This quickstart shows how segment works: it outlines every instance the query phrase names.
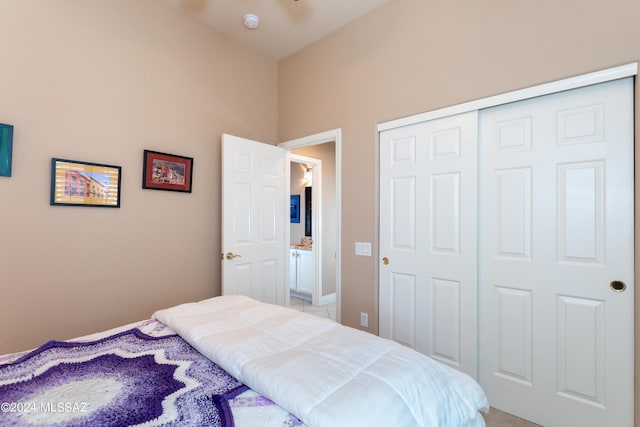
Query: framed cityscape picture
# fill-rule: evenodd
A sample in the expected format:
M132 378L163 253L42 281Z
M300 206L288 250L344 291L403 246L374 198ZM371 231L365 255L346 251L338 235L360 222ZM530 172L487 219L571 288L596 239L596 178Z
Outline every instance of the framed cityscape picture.
M107 207L120 208L121 167L117 166L79 161L53 158L51 165L51 205L74 206Z

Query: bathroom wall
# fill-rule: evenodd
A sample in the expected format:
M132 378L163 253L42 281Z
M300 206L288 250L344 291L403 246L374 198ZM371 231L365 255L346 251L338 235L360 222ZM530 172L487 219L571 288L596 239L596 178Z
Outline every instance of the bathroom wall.
M311 166L301 163L291 162L291 170L290 195L300 195L300 222L298 223L290 222L290 240L291 244L299 244L305 235L305 222L306 218L305 211L305 187L309 185L304 179L303 175L306 168Z

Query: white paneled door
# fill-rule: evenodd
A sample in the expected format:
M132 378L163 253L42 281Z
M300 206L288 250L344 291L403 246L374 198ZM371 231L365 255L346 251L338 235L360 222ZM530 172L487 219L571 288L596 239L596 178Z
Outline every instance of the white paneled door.
M634 270L633 79L627 78L387 130L380 133L380 238L379 297L380 335L402 343L479 379L493 406L548 427L632 426L634 409Z
M626 79L482 110L480 114L480 234L479 255L480 277L480 381L494 407L513 413L548 427L633 426L633 337L633 207L633 101L632 79Z
M286 281L285 277L286 263L285 257L289 252L284 238L288 215L285 204L285 168L288 164L285 149L229 135L222 134L222 293L226 295L231 294L242 294L264 302L285 305Z
M400 342L470 375L477 379L477 118L477 111L384 132L380 136L380 261L379 296L380 335Z

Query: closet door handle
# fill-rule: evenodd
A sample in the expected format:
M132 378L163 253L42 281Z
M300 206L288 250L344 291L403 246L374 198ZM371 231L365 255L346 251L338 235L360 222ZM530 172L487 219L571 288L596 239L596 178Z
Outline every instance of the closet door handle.
M387 257L383 257L382 259L382 263L385 265L388 265L389 263L389 259Z
M626 285L624 282L616 280L615 280L610 283L610 287L613 291L618 292L624 292L626 289Z
M231 260L238 257L241 257L241 255L233 254L232 252L228 252L226 255L226 259L229 260Z

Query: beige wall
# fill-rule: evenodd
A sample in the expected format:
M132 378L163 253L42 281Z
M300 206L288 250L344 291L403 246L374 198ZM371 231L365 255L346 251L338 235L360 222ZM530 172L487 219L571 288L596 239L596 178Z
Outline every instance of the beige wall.
M587 4L578 0L522 2L453 0L391 0L385 5L300 52L279 63L279 139L287 140L336 128L343 130L342 173L342 323L359 328L359 312L369 312L369 331L377 333L378 318L377 287L378 254L376 249L371 258L354 256L355 241L371 241L377 248L377 141L376 124L389 120L639 60L640 54L640 4L639 0L595 0ZM636 85L636 134L640 128L640 85Z
M156 308L220 294L220 135L224 132L272 143L277 143L277 63L238 45L153 0L2 0L0 34L0 122L14 124L13 177L0 179L0 354L32 347L51 339L64 339L149 317ZM49 206L51 157L57 157L123 166L121 209ZM193 194L141 189L142 159L144 148L194 157Z

